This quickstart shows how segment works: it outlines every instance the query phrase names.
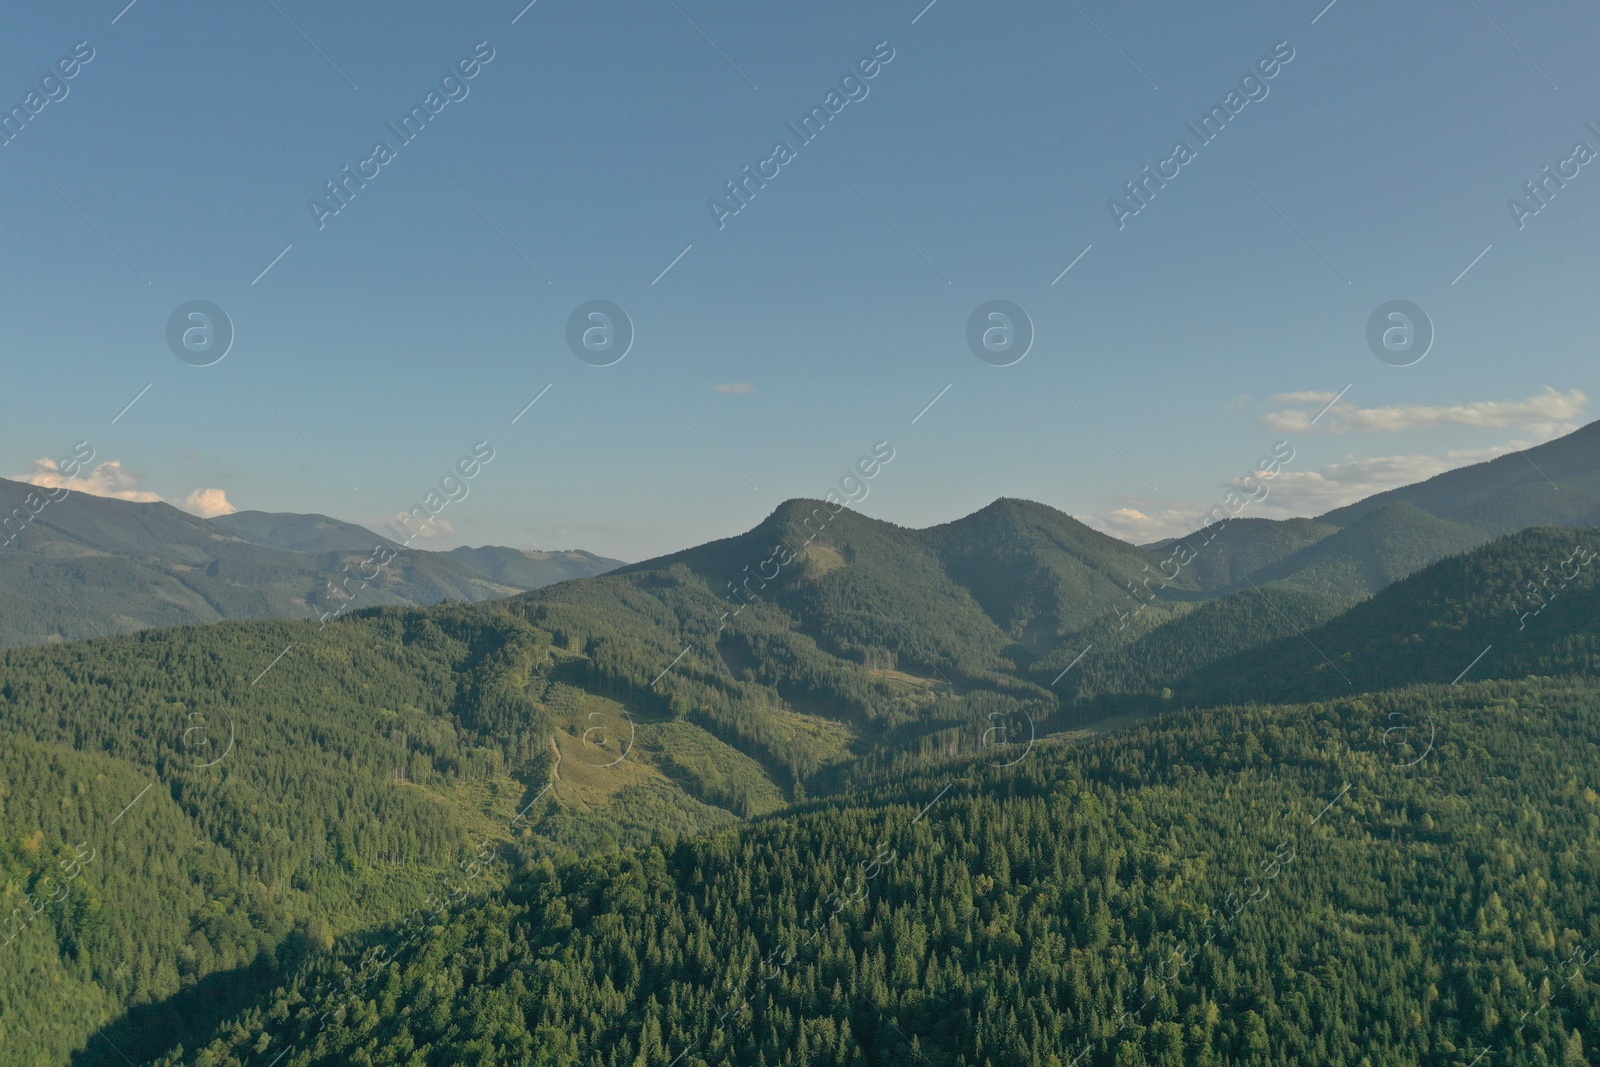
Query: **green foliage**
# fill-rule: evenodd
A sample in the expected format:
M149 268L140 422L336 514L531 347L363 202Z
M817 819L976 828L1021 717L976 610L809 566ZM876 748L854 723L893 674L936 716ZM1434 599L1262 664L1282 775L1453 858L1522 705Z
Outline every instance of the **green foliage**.
M1207 590L1228 590L1242 587L1247 579L1339 531L1339 526L1310 519L1271 520L1252 517L1242 517L1209 526L1186 537L1169 539L1149 546L1165 556L1180 542L1188 543L1195 550L1195 557L1189 566L1199 586Z
M62 1063L93 1032L131 1008L139 1018L162 1026L114 1028L114 1040L132 1056L157 1056L175 1039L192 1041L245 1003L241 996L283 976L280 966L292 962L305 939L293 939L294 919L280 895L239 874L235 858L200 832L166 787L124 761L0 733L0 938L0 1063ZM198 999L195 984L205 975L218 976ZM243 986L228 976L250 972Z
M435 1063L604 1065L685 1063L794 1065L894 1063L971 1064L1457 1064L1468 1050L1494 1046L1499 1064L1583 1062L1571 1035L1600 1033L1600 996L1573 962L1600 952L1600 799L1589 782L1600 744L1600 688L1531 682L1420 689L1303 707L1187 713L1078 747L1047 746L1013 769L956 764L877 791L711 838L533 869L499 898L460 912L369 984L361 1000L323 1033L315 987L353 964L326 960L240 1017L183 1063L255 1063L255 1052L292 1047L285 1065ZM1388 729L1403 721L1419 743L1428 721L1447 728L1421 760Z
M1340 615L1355 602L1347 598L1299 590L1283 585L1241 592L1197 605L1153 606L1134 618L1109 620L1083 635L1084 644L1095 650L1052 687L1065 698L1088 700L1109 694L1157 696L1165 688L1214 664L1299 634ZM1082 651L1069 645L1035 666L1043 669L1037 678L1054 677Z
M1377 591L1449 555L1470 549L1491 539L1491 535L1470 525L1435 517L1409 503L1398 500L1363 515L1347 527L1258 572L1252 580L1261 584L1278 580L1302 588L1340 595L1363 595Z
M742 816L766 814L783 806L785 798L757 762L737 751L716 743L714 739L686 723L668 722L649 732L642 744L660 753L657 764L693 796Z
M591 697L556 678L581 660L553 649L549 632L490 609L444 606L428 611L384 609L353 613L322 629L311 623L223 623L0 653L0 734L8 743L0 760L0 896L30 911L38 877L79 841L95 847L105 804L124 804L148 785L143 801L177 821L157 838L130 814L116 826L118 864L103 887L92 869L0 953L0 1003L19 1030L49 1041L32 1049L0 1039L0 1063L60 1062L101 1028L122 1051L147 1060L230 1014L313 948L365 944L367 938L435 893L479 842L492 840L507 858L484 887L517 863L574 849L586 854L714 831L782 803L782 793L757 765L688 722L661 724L617 771L591 768L587 793L560 782L551 737ZM113 1057L99 1040L79 1057ZM37 837L43 851L36 857L23 846Z
M1470 678L1518 678L1534 675L1594 674L1600 667L1600 592L1597 588L1600 559L1581 565L1585 554L1600 552L1600 532L1543 527L1531 529L1440 562L1392 586L1323 625L1207 666L1177 686L1181 695L1209 702L1256 700L1284 701L1391 688L1419 680L1447 683L1470 668Z
M1454 1067L1489 1043L1502 1063L1580 1062L1600 1019L1574 953L1600 950L1600 799L1589 780L1597 753L1599 563L1571 569L1582 530L1534 529L1431 565L1356 604L1325 589L1369 588L1479 536L1479 528L1396 502L1332 523L1230 525L1162 587L1161 560L1041 506L1006 499L956 523L915 532L808 501L787 503L750 534L489 605L356 610L324 628L297 622L220 623L0 653L0 892L20 931L0 952L0 1063L425 1063L668 1064L795 1064L1411 1064ZM1130 731L1067 744L1044 735L1107 713L1183 707ZM245 531L298 545L351 534L267 517ZM260 596L244 551L205 565L236 597ZM117 558L63 561L110 605ZM54 884L87 847L109 858Z

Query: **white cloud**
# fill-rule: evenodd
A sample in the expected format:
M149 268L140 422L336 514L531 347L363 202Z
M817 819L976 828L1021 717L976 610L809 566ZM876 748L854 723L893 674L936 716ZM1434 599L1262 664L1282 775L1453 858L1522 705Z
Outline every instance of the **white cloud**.
M134 472L125 470L117 460L104 461L94 468L69 478L62 471L55 460L46 458L34 461L32 470L27 473L14 476L14 480L48 488L62 488L95 496L138 502L160 502L161 496L143 489L141 476Z
M1152 505L1144 505L1149 511L1131 506L1123 506L1107 512L1075 516L1087 525L1102 532L1134 544L1144 544L1190 533L1201 524L1201 516L1206 512L1207 506L1156 507Z
M75 477L68 477L55 459L44 458L34 461L29 472L14 476L14 480L47 488L64 488L71 491L99 497L145 503L163 502L162 496L144 489L141 475L122 466L121 461L108 459L91 469L85 469ZM204 518L232 514L238 510L221 488L200 488L189 493L179 505L185 510Z
M1271 431L1279 433L1301 433L1312 429L1312 420L1315 416L1308 412L1297 410L1268 413L1260 418L1260 424Z
M1419 482L1449 470L1490 460L1513 450L1510 446L1503 445L1483 449L1453 450L1440 455L1413 454L1357 459L1328 465L1314 471L1283 470L1268 482L1270 493L1255 513L1264 517L1279 518L1320 514L1384 491ZM1519 442L1517 448L1528 446Z
M410 524L399 526L404 530L416 530L415 536L420 539L429 539L447 536L454 533L454 527L452 523L445 519L435 517L418 529L414 517Z
M1263 426L1278 433L1306 432L1314 428L1336 433L1352 431L1394 433L1417 428L1450 425L1482 426L1486 420L1496 427L1520 426L1541 441L1572 432L1579 427L1589 400L1581 390L1573 389L1563 393L1547 386L1544 392L1523 400L1466 402L1447 406L1411 404L1364 408L1352 403L1335 404L1318 420L1318 412L1337 395L1312 392L1280 394L1272 398L1273 403L1317 405L1317 409L1293 408L1268 413L1260 419Z
M1314 404L1321 405L1329 403L1338 398L1341 394L1325 391L1302 391L1277 394L1270 398L1269 402L1275 404Z
M718 393L747 395L756 393L755 387L748 383L726 383L714 385L712 390Z
M203 488L192 491L184 500L182 506L187 511L207 519L219 516L233 514L238 511L237 507L229 501L225 491L219 488Z
M1285 468L1274 477L1263 480L1268 489L1268 496L1244 505L1238 517L1278 519L1319 515L1382 492L1427 480L1446 471L1486 461L1531 445L1519 440L1511 445L1448 451L1439 455L1407 454L1349 460L1306 472ZM1226 492L1236 489L1241 497L1259 497L1261 484L1252 480L1248 486L1235 481L1219 492L1216 499L1204 505L1153 503L1135 499L1109 512L1078 516L1086 525L1132 543L1141 544L1189 534L1205 525L1213 508L1222 504Z

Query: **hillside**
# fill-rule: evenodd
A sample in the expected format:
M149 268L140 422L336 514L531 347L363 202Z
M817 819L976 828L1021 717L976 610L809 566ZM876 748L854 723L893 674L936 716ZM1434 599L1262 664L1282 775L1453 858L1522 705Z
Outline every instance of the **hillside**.
M1431 563L1506 534L1541 525L1576 527L1600 525L1600 425L1599 421L1545 444L1489 461L1451 470L1425 481L1383 492L1311 519L1274 520L1242 518L1148 546L1159 552L1169 552L1180 543L1189 544L1197 556L1191 568L1201 590L1213 595L1271 582L1345 597L1371 594Z
M444 555L501 584L524 590L531 590L571 579L594 576L623 566L622 561L611 559L580 550L558 551L541 551L492 546L479 547L464 547L448 550Z
M1448 471L1427 480L1381 493L1323 515L1319 520L1345 527L1364 515L1394 502L1405 502L1438 517L1471 525L1494 537L1537 525L1581 526L1600 523L1600 421L1558 439L1493 460Z
M839 598L873 595L825 574L841 544L874 557L881 588L896 604L875 609L920 620L939 602L946 634L908 633L882 645L932 675L954 661L983 672L1046 669L1102 620L1153 579L1163 614L1182 603L1274 584L1339 597L1367 596L1441 558L1531 525L1600 523L1600 422L1525 452L1458 469L1307 520L1243 518L1137 549L1041 504L1005 498L969 516L925 530L907 530L850 513L840 520L821 502L790 501L751 532L631 566L578 550L546 552L495 547L459 548L443 553L407 549L365 584L351 579L355 607L484 600L605 573L662 573L681 563L735 607L771 581L786 611L808 614L828 650L856 656L866 606L849 607ZM27 523L0 560L0 647L221 619L304 617L340 610L346 581L368 572L374 546L399 547L359 526L319 515L243 512L204 521L163 504L140 504L73 494ZM785 543L790 554L823 528L829 532L801 566L819 581L801 596L793 561L778 564L773 546ZM0 480L0 510L20 509L32 486ZM1165 580L1158 570L1180 543L1193 560Z
M534 1034L556 1063L590 1063L603 1046L627 1063L704 1027L716 981L697 960L710 951L741 974L844 872L843 854L952 783L951 812L898 829L890 847L966 857L949 872L912 864L884 906L853 916L866 941L828 924L817 966L750 1018L756 1044L729 1034L696 1053L706 1062L887 1062L903 1055L860 1009L864 995L940 1062L1048 1061L1083 1036L1109 1057L1132 1056L1103 1024L1134 957L1074 978L1069 947L1100 953L1100 926L1137 940L1145 961L1213 912L1241 819L1264 805L1298 810L1416 737L1393 723L1470 717L1482 740L1451 734L1452 758L1523 745L1501 777L1552 772L1544 730L1583 740L1558 758L1592 759L1578 714L1600 662L1598 558L1580 564L1575 530L1532 529L1433 564L1361 601L1274 583L1208 599L1194 578L1162 587L1151 555L1037 504L1003 500L959 521L915 531L809 501L789 501L751 531L669 556L484 604L359 608L329 623L238 620L0 652L4 895L24 911L56 889L44 879L138 792L165 829L123 819L116 838L153 854L148 863L88 868L0 954L0 1006L44 1039L44 1061L111 1062L109 1045L141 1062L214 1043L207 1064L295 1041L294 1063L400 1059L519 1058ZM1399 810L1382 798L1324 857L1379 884L1419 878L1443 888L1384 934L1354 921L1346 884L1302 883L1311 906L1245 953L1330 968L1322 927L1343 922L1350 952L1392 955L1470 888L1454 866L1415 867L1413 851L1370 851L1374 836L1417 824L1486 850L1508 834L1505 812L1480 827L1421 784ZM1262 1008L1246 990L1308 991L1287 977L1206 957L1201 999L1172 1004L1181 1032L1220 1062L1252 1062L1248 1050L1353 1049L1353 1031ZM1481 967L1486 950L1422 939L1396 971L1359 979L1424 1021L1384 1033L1396 1047L1438 1053L1470 1031L1447 1020L1482 997L1464 977L1447 996L1434 970ZM1347 534L1406 567L1405 547L1449 524L1399 504L1278 557L1280 563ZM367 979L341 993L353 959L386 941L415 945L416 963L383 971L384 1027L370 1028ZM1283 724L1330 716L1369 741L1364 755L1285 739ZM628 942L643 899L681 945L705 945L692 960ZM1021 1029L994 1019L984 988L1029 990L1005 1003L1097 1005L1040 1014ZM1148 722L1137 731L1067 744L1046 739L1113 715ZM310 1002L332 996L352 1013L320 1039L303 1031ZM501 1029L479 1034L466 1019L454 1000L500 1004ZM1568 899L1537 920L1553 931L1584 930L1582 902ZM341 529L269 521L254 537L343 537ZM1321 709L1174 712L1174 708L1329 700ZM722 858L742 855L779 880L760 892ZM1161 1019L1136 1044L1152 1060L1174 1039ZM1050 962L1025 963L1008 930L1051 947ZM149 924L96 925L100 908L158 916ZM196 875L164 898L162 855ZM970 884L973 913L927 904ZM1207 1028L1205 1004L1230 1005L1229 1025ZM1171 817L1140 831L1132 814L1170 810ZM0 1063L36 1061L9 1048L0 1029ZM281 551L214 534L241 553ZM1316 987L1342 1002L1360 993L1347 985ZM1527 585L1549 577L1540 614ZM533 955L514 965L503 932ZM990 845L995 826L1029 828ZM1541 725L1506 740L1528 714Z
M137 503L74 493L43 507L31 521L7 527L17 536L0 552L0 648L111 634L146 628L235 619L308 618L341 610L347 589L355 607L492 599L610 568L617 562L583 553L536 553L521 567L492 562L517 555L512 549L476 549L447 554L405 549L358 526L323 516L246 512L205 520L162 503ZM0 514L31 511L24 505L36 487L0 479ZM370 560L377 544L395 551L394 561L380 568Z
M1333 594L1374 593L1444 557L1473 548L1491 539L1492 535L1466 524L1434 516L1406 501L1396 501L1363 513L1348 525L1289 556L1257 571L1250 580L1263 584L1275 582Z
M1600 533L1544 527L1527 530L1431 565L1325 623L1214 664L1195 673L1177 686L1181 697L1208 702L1307 699L1384 689L1421 681L1447 684L1467 670L1473 679L1595 673L1600 667Z
M204 520L211 526L256 545L283 551L317 553L340 552L370 552L374 545L381 543L398 548L396 543L360 526L322 515L252 511L240 511Z
M1354 606L1355 599L1278 585L1236 593L1166 615L1153 614L1126 627L1108 621L1085 635L1086 652L1075 668L1052 687L1064 702L1087 701L1087 707L1071 709L1076 721L1092 721L1097 716L1120 708L1172 707L1174 688L1193 674L1328 622ZM1046 671L1061 669L1052 664Z
M124 951L149 962L133 986L76 966L74 913L50 913L56 939L33 942L31 972L77 983L82 1009L60 1015L35 1004L28 1015L69 1049L100 1027L123 1052L147 1059L237 1006L239 998L318 946L359 945L390 915L416 906L484 841L506 849L508 868L568 854L636 848L664 837L695 837L905 768L984 748L1021 754L1057 708L1055 696L1018 666L1033 659L1021 641L1047 612L1050 630L1080 623L1124 595L1117 584L1144 571L1143 555L1047 509L1007 502L931 532L906 531L844 510L806 544L814 506L791 501L752 532L645 565L480 606L358 609L330 623L259 621L176 628L0 653L0 734L19 745L97 753L177 806L192 838L230 873L215 893L259 896L260 917L213 937L204 914L174 914L179 933L134 937ZM49 795L54 774L0 779L24 826ZM308 537L307 530L275 521L250 527L251 536ZM8 894L31 892L40 870L14 866ZM741 611L714 591L738 577L750 600ZM4 833L11 856L27 856L29 837ZM0 994L21 1003L29 989L0 979ZM84 892L101 894L103 871L85 872ZM743 585L747 564L772 578ZM199 522L160 510L148 521ZM793 555L774 571L778 542Z
M1094 621L1119 609L1127 600L1127 586L1155 575L1152 557L1048 507L1028 501L1003 499L965 518L921 532L920 539L934 548L947 573L978 601L992 621L1031 655L1042 652L1081 632ZM1194 588L1192 576L1182 573L1173 584L1180 589Z
M1041 505L1004 499L960 521L915 531L812 501L786 502L752 531L583 581L514 597L506 608L552 634L557 645L589 657L583 684L697 722L766 765L777 781L812 789L839 787L844 766L858 760L867 769L904 756L974 749L997 715L1046 722L1058 706L1044 669L1076 644L1079 635L1130 601L1126 585L1151 575L1151 556ZM831 738L841 727L850 739L846 748Z
M1168 538L1147 547L1164 557L1182 542L1195 546L1195 558L1189 566L1200 588L1212 592L1224 592L1244 587L1247 579L1338 532L1341 527L1311 519L1272 520L1253 517L1241 517L1224 523L1207 526L1184 538Z
M320 630L313 622L228 622L0 653L0 890L14 908L58 892L50 871L81 841L103 853L23 935L0 946L0 1006L26 1003L26 1033L49 1032L60 1057L129 1009L161 999L172 1024L152 1027L144 1014L117 1024L112 1042L128 1054L147 1059L229 1004L237 991L269 978L278 964L337 937L355 940L434 895L486 841L520 858L635 846L663 836L704 834L783 804L784 797L756 765L692 724L629 720L629 708L558 680L578 658L552 649L549 636L504 615L453 604L430 610L384 609L351 614ZM0 1024L0 1063L35 1062L15 1052ZM138 793L142 802L112 831L111 818ZM37 988L61 989L60 1000L34 999Z
M1600 999L1582 973L1600 934L1600 795L1584 784L1600 750L1593 686L1493 683L1299 707L1189 714L1077 747L1046 745L1017 767L953 765L871 793L697 841L594 860L538 865L503 894L441 917L420 941L353 986L356 958L323 961L234 1019L208 1044L162 1062L244 1066L293 1048L289 1063L690 1064L854 1067L871 1064L1454 1064L1489 1046L1503 1065L1584 1064L1600 1024ZM1384 732L1393 722L1449 721L1448 740L1421 753Z
M145 1043L123 1037L137 1019L166 1037L148 1048L152 1054L191 1035L202 1035L302 962L311 936L322 937L323 923L296 914L239 868L250 860L211 839L167 789L157 788L146 768L118 758L0 733L0 817L0 875L6 920L0 930L0 1063L65 1063L92 1033L133 1011L113 1037L137 1055Z

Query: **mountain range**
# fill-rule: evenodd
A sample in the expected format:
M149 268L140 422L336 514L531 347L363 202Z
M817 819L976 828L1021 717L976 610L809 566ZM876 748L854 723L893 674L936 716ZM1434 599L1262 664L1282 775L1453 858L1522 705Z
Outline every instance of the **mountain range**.
M382 545L397 557L358 592L359 604L432 604L451 599L476 601L506 596L554 582L601 573L621 564L583 551L541 552L503 548L456 549L446 553L407 549L362 527L323 516L246 511L204 520L163 503L128 502L74 492L47 503L36 486L0 479L0 514L9 515L8 543L0 552L0 647L109 634L144 628L232 619L317 616L342 606L334 589Z
M1600 957L1600 795L1590 786L1600 749L1600 459L1596 428L1310 519L1238 518L1156 546L1127 545L1043 504L1005 498L954 522L915 531L821 501L788 500L752 530L662 557L499 597L403 598L456 578L505 587L599 558L541 559L499 548L401 554L391 602L357 603L321 627L289 590L368 550L361 529L320 517L244 514L206 522L165 507L71 498L35 517L5 594L25 605L32 580L80 567L84 608L116 609L95 583L119 575L152 605L190 595L240 608L256 574L271 577L251 617L0 651L0 1063L749 1064L1455 1064L1492 1045L1506 1064L1586 1063L1600 999L1573 961Z
M1599 421L1545 444L1439 474L1425 481L1383 492L1311 519L1272 520L1243 518L1227 522L1224 530L1201 531L1187 539L1171 539L1149 546L1159 551L1208 532L1215 533L1213 548L1194 564L1200 587L1211 593L1276 582L1352 597L1371 593L1433 561L1534 525L1591 526L1600 523L1600 425Z

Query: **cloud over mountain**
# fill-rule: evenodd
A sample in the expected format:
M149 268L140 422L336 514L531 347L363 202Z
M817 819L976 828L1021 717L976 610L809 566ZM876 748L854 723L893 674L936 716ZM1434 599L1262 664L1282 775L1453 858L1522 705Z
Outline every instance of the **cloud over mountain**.
M135 472L124 469L119 460L108 460L76 477L67 477L53 458L35 459L30 472L13 476L13 480L48 488L62 488L90 495L137 502L158 502L162 499L159 495L143 489L141 476Z
M1544 392L1520 401L1469 401L1453 405L1408 404L1366 408L1350 403L1335 404L1318 418L1326 404L1332 403L1339 394L1312 392L1283 393L1270 398L1274 404L1302 405L1271 412L1263 416L1260 424L1279 433L1306 432L1316 429L1337 433L1353 431L1394 433L1417 428L1447 425L1482 426L1485 421L1496 427L1519 426L1543 441L1577 430L1589 402L1583 391L1574 388L1564 393L1547 386Z

